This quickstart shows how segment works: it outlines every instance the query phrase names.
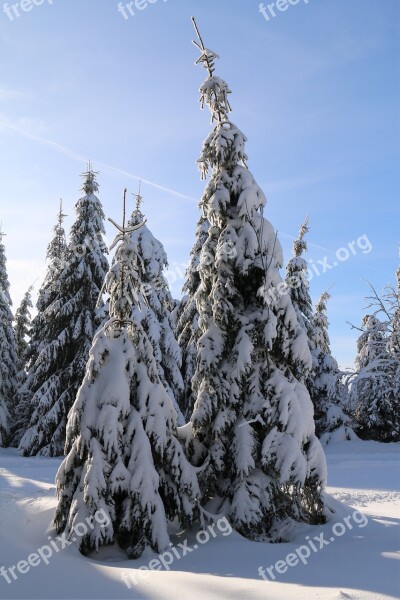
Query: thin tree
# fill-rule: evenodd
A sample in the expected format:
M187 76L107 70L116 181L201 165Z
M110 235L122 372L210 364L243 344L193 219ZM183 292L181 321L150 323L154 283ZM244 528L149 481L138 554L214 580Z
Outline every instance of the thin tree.
M305 220L301 225L299 229L299 234L297 238L293 243L293 255L287 264L286 273L286 282L299 323L306 332L309 340L312 340L314 334L312 325L313 315L313 309L308 278L308 264L303 255L307 250L307 243L305 239L306 234L310 231L308 215Z
M344 373L339 369L337 361L332 355L328 330L329 326L327 311L327 302L331 297L329 292L324 292L317 302L311 324L312 329L311 346L313 361L313 367L307 384L314 407L316 431L324 445L331 441L348 440L356 438L353 429L353 422L349 413L349 402L347 385L343 382Z
M15 417L15 398L18 385L17 376L19 369L19 363L15 333L13 326L12 302L10 294L10 285L7 272L5 247L3 241L5 234L0 227L0 433L0 445L5 446L8 442L8 435Z
M32 326L30 309L33 307L32 302L32 294L33 286L30 286L23 298L15 316L15 329L17 350L19 361L19 371L17 375L17 383L15 417L14 416L10 445L17 448L21 439L29 425L30 415L30 407L29 396L26 392L25 385L27 378L27 367L30 351L30 335Z
M30 286L26 293L25 293L20 305L15 314L15 331L17 347L17 351L20 363L24 367L28 359L29 343L31 324L31 315L30 310L33 306L32 301L32 294L33 286Z

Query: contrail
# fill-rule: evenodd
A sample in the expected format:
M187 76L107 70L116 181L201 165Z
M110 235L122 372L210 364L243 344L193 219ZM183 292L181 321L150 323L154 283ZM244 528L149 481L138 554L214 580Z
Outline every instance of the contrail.
M87 163L87 158L86 158L72 150L58 143L26 131L4 120L0 119L0 126L4 127L17 133L27 138L37 142L51 147L71 158L80 162ZM170 194L176 197L198 203L198 199L192 197L144 178L98 160L97 161L94 157L93 162L97 165L104 167L104 168L124 176L144 183L152 187Z

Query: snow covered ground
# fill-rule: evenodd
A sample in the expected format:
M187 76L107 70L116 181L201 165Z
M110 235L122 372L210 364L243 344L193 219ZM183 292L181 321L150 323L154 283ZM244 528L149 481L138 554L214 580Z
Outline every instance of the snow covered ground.
M400 444L380 444L373 442L354 441L335 444L327 448L330 504L336 511L331 521L325 526L299 528L288 543L275 545L249 542L229 531L223 522L215 527L208 542L183 533L171 538L174 544L169 557L164 557L165 564L171 561L166 570L161 564L149 563L157 557L149 553L137 561L127 561L121 551L113 547L104 549L94 558L83 558L73 545L63 548L63 541L55 542L51 522L56 504L54 478L60 459L20 458L14 450L0 448L0 566L4 567L0 581L0 599L67 599L214 600L338 600L342 599L373 600L400 597L400 491ZM46 544L51 552L46 565L38 552ZM32 566L25 560L33 553L40 558L31 558ZM150 565L161 570L137 570ZM20 570L9 568L20 562ZM265 581L259 573L259 567L263 568ZM47 557L49 550L40 553Z

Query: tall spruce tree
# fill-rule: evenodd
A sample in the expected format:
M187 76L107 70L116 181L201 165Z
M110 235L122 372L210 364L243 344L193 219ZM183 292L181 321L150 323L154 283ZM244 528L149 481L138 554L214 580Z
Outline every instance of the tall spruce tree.
M146 224L132 232L131 241L136 247L139 289L137 291L140 302L134 306L133 320L141 322L143 328L153 348L153 352L157 365L160 379L171 399L178 416L178 424L183 425L185 421L180 409L183 393L183 381L181 372L182 362L182 354L173 330L174 326L172 314L175 309L175 302L172 297L163 270L168 267L168 261L163 245L152 234ZM133 227L145 221L144 216L140 208L142 197L138 194L136 207L129 222L129 226Z
M15 333L13 325L12 303L10 293L10 286L7 272L5 247L2 239L5 235L0 228L0 426L1 438L0 445L6 445L8 442L8 433L14 420L15 416L16 394L18 385L17 380L17 376L19 368L19 363Z
M347 387L342 380L343 375L339 368L338 363L332 355L328 330L329 325L327 313L327 302L331 297L327 291L321 295L316 305L314 314L311 324L312 329L311 348L313 360L313 368L307 384L314 406L316 429L317 434L324 444L334 440L350 440L356 437L352 428L353 423L349 413L349 401Z
M15 416L13 422L10 445L14 447L18 447L19 443L29 424L30 414L30 409L29 400L26 394L24 387L27 377L27 373L26 369L28 361L29 351L29 346L28 339L30 339L31 325L31 317L30 308L32 308L32 294L33 286L30 286L23 298L15 316L15 330L17 351L19 362L19 371L17 375L17 383Z
M89 351L93 337L99 325L96 306L108 267L106 255L107 251L103 238L104 231L104 215L101 203L97 196L98 186L95 173L89 163L88 171L84 173L83 196L76 204L76 220L72 227L62 266L58 274L58 280L55 287L49 288L52 301L42 316L48 327L48 336L44 341L28 376L28 382L33 412L29 428L20 442L20 452L24 455L58 456L63 454L65 442L65 432L68 413L73 403L84 376Z
M34 390L39 388L39 377L45 377L48 368L46 353L41 354L42 350L48 347L53 341L54 332L60 330L60 326L57 321L57 315L53 314L50 320L49 315L49 309L57 297L59 290L59 276L64 265L65 253L67 245L63 223L66 216L63 212L61 200L55 227L53 229L53 236L47 248L46 257L48 266L45 278L39 290L36 305L37 313L32 321L29 334L30 341L26 356L26 376L20 379L20 385L18 391L16 415L12 445L19 447L22 438L29 428L31 422L33 405L31 400L36 399Z
M203 179L211 169L212 174L200 204L203 216L209 224L200 252L197 273L199 284L194 294L200 334L197 344L196 369L192 382L196 399L191 420L195 446L204 448L194 462L202 468L199 473L203 502L212 501L213 511L222 510L228 515L236 529L250 539L283 539L283 524L293 520L320 524L325 518L322 492L326 478L326 466L323 451L314 431L312 403L301 377L311 368L311 357L305 333L299 324L290 296L277 294L271 303L271 289L283 283L279 271L283 262L282 249L271 224L262 217L266 199L246 165L245 136L229 119L228 85L214 74L215 53L205 48L199 34L201 57L196 61L206 67L209 76L200 89L202 105L209 105L215 127L204 143L199 163Z
M312 321L313 319L313 309L308 278L308 265L303 255L307 250L307 243L304 238L310 230L309 225L309 219L308 216L300 227L298 237L293 243L293 255L287 264L286 273L286 281L287 287L290 292L291 299L297 315L298 322L306 332L309 341L310 349L312 346L311 340L314 336Z
M26 293L25 293L20 305L15 314L15 330L17 349L20 365L24 368L28 358L29 344L28 340L30 336L31 324L31 315L30 310L33 306L32 301L32 294L33 286L30 286Z
M99 331L94 338L84 380L69 416L67 445L70 449L57 474L59 501L55 517L56 530L66 532L67 538L74 538L74 526L91 518L94 528L79 540L80 550L84 553L116 540L132 559L139 557L148 546L156 552L164 551L169 545L167 519L178 518L182 525L191 523L196 513L196 503L199 493L195 471L186 458L177 437L176 424L177 416L170 398L160 380L152 346L133 307L140 302L138 294L142 258L138 254L138 245L133 230L139 231L140 223L126 228L124 224L114 243L119 243L113 265L106 278L106 290L110 296L110 319ZM106 526L100 527L95 518L97 511L102 511Z
M0 369L0 447L6 446L8 441L10 424L9 419L9 414L7 406L4 398L2 394L2 374Z

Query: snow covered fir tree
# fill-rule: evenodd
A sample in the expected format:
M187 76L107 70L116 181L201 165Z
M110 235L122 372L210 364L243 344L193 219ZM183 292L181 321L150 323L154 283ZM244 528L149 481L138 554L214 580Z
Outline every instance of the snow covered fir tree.
M178 438L176 429L177 415L170 397L161 383L153 349L134 307L139 307L138 289L141 283L139 279L141 258L138 254L138 234L142 224L136 222L140 218L138 212L133 219L136 224L121 227L113 245L118 244L113 264L107 276L105 289L109 296L110 320L102 326L94 338L84 380L69 416L67 431L67 446L70 450L57 474L59 501L55 517L55 523L58 531L72 538L75 524L81 523L102 509L107 517L107 527L96 526L80 540L80 550L85 553L116 541L133 558L139 557L148 545L156 553L164 550L169 546L168 521L177 518L183 526L191 524L196 515L199 490L195 471L186 458ZM142 242L150 237L145 232Z
M325 291L320 297L316 305L311 325L311 350L313 361L313 366L311 375L306 382L314 405L316 430L323 443L327 443L332 440L349 440L355 437L352 420L349 414L349 402L347 386L343 381L343 374L340 370L336 359L332 356L328 331L327 301L332 297Z
M283 283L279 271L283 263L282 249L272 226L264 217L265 196L247 167L245 148L246 137L229 119L228 85L213 73L216 54L205 48L197 29L201 57L196 61L207 69L208 77L201 87L201 105L209 105L215 127L204 143L199 163L203 178L212 172L200 205L203 217L207 222L202 243L198 240L197 277L198 285L193 294L198 314L199 338L197 344L196 369L192 380L193 392L196 398L191 421L193 440L189 444L196 465L200 467L199 476L203 502L214 514L222 510L240 533L251 539L281 540L283 525L297 521L320 523L325 521L325 509L322 494L326 479L326 467L324 453L314 430L312 403L304 383L304 377L312 365L306 334L300 325L289 295L276 294L272 303L270 291ZM197 231L203 236L203 227Z
M399 407L400 401L400 267L396 271L397 288L392 287L388 291L387 296L387 300L389 304L390 318L390 330L388 342L388 351L392 361L394 395L396 399L398 419L400 419L400 411ZM400 424L399 420L397 422L397 427L399 431L399 435L398 436L400 440Z
M17 376L17 387L15 397L15 410L10 438L10 446L17 447L29 424L30 416L30 405L29 398L24 387L26 381L27 375L26 369L30 352L31 315L30 310L33 307L32 302L32 294L33 286L30 286L23 298L20 305L15 314L15 328L16 344L19 363L19 370Z
M21 366L25 366L28 355L29 345L28 340L30 336L31 322L31 316L30 309L33 307L32 302L32 294L33 286L30 286L23 298L20 305L15 314L15 332L17 348L17 352Z
M392 335L388 334L388 329L390 322L382 322L376 315L368 315L363 319L362 332L357 342L358 352L356 360L356 374L351 383L351 405L353 409L356 422L356 432L363 439L371 439L382 442L395 441L400 441L400 399L398 391L399 361L399 348L392 345Z
M298 321L307 334L310 348L312 347L311 341L314 335L313 327L312 323L313 319L313 309L308 278L308 265L303 255L307 250L307 243L304 236L310 231L308 216L300 227L298 237L293 243L293 256L289 261L286 268L286 276L285 280L296 312Z
M131 241L136 248L138 276L136 281L140 284L137 291L140 302L134 305L134 313L131 318L135 321L140 321L147 336L152 345L160 379L170 398L178 415L178 424L183 425L185 421L180 409L184 386L181 372L182 364L182 354L174 332L174 324L172 314L175 310L176 304L170 292L168 284L163 272L168 266L168 261L163 245L153 235L145 224L138 229L135 229L131 234ZM145 217L141 210L142 197L138 194L136 207L129 222L130 228L145 222Z
M61 200L56 224L53 230L53 236L47 248L46 256L47 262L47 269L44 281L39 290L36 306L37 312L31 323L29 335L30 339L26 354L26 373L18 388L16 414L12 444L14 446L19 447L22 438L29 428L32 416L34 390L39 386L39 375L45 381L49 366L47 362L46 354L41 355L42 350L50 346L54 339L54 335L58 335L60 326L57 322L57 315L53 314L49 318L49 309L57 297L59 286L59 276L63 266L67 243L63 222L65 217L63 213Z
M95 333L100 324L96 306L108 267L107 250L104 240L104 215L101 203L97 196L98 186L95 173L89 163L88 171L84 173L83 196L76 204L76 219L71 229L67 249L63 248L61 225L55 232L55 236L49 249L50 267L42 298L46 307L37 325L39 331L43 323L40 339L36 338L35 327L34 353L26 384L27 393L33 411L29 426L19 445L20 452L24 455L60 456L64 453L67 416L83 379L90 347Z
M12 303L10 293L10 286L7 271L5 247L3 241L5 235L0 227L0 445L4 446L7 444L11 426L15 415L15 398L18 385L17 376L19 369L19 361L17 349L17 343L13 324Z

